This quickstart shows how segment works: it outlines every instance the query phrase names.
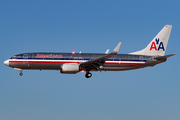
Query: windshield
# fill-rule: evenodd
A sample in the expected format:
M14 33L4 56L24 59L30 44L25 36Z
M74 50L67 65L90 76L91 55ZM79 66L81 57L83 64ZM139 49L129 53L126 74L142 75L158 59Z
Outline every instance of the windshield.
M18 56L14 56L9 59L16 59L17 57Z

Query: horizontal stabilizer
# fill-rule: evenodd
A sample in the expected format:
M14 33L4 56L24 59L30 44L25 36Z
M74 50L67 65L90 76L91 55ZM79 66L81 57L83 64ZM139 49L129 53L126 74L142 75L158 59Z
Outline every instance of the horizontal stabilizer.
M167 59L169 57L176 55L177 54L169 54L171 55L161 56L155 58L153 58L158 60Z

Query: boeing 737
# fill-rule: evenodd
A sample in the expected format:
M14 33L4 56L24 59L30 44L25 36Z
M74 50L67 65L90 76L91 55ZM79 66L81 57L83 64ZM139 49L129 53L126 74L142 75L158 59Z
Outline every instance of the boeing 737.
M165 25L163 28L146 47L142 50L135 52L127 54L117 54L121 44L121 42L116 46L112 53L108 53L109 49L107 50L105 54L101 54L77 53L45 53L47 52L39 53L28 53L18 54L13 56L9 59L5 61L4 60L4 64L8 66L20 71L20 76L22 76L23 75L22 70L60 70L61 73L70 74L75 74L81 71L86 71L85 78L89 78L93 75L89 72L92 71L120 71L137 69L152 66L166 61L168 57L175 55L176 54L164 55L166 50L170 34L172 27L172 25Z

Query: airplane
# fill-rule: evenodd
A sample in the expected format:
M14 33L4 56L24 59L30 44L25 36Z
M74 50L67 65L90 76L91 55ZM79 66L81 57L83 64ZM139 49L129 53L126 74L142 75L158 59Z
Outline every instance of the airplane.
M119 50L121 43L120 41L117 46L115 48L112 53L109 53L109 48L104 54L86 53L74 53L76 52L68 53L54 53L44 52L28 53L18 54L13 56L9 59L5 61L4 60L4 64L17 70L20 71L20 76L22 76L23 75L22 70L60 70L60 73L69 74L75 74L81 71L86 71L85 77L89 79L92 75L93 74L89 71L120 71L137 69L156 65L157 64L165 62L166 60L168 60L166 59L176 54L164 55L165 53L168 42L172 27L172 25L165 25L162 29L147 46L143 49L139 51L127 54L117 54Z

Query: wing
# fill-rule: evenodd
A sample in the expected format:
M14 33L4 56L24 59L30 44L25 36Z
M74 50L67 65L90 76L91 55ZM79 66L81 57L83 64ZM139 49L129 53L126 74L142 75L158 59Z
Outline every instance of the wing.
M102 57L94 59L90 61L85 62L80 64L80 67L86 69L86 70L97 69L97 70L101 68L98 68L103 65L104 65L106 59L107 59L117 54L119 50L121 43L120 41L117 46L115 48L112 53L108 54L106 54Z

